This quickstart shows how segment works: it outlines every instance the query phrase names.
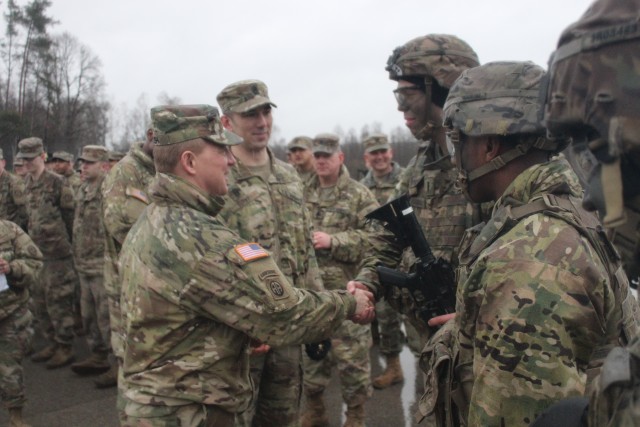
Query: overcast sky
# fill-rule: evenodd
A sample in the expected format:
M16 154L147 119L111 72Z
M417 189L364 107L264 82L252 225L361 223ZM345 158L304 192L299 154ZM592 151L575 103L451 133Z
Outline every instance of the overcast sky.
M385 133L403 124L392 93L394 86L384 69L387 59L395 47L415 37L431 33L455 34L469 43L477 52L482 63L499 60L531 60L545 67L562 30L581 16L592 0L368 0L328 0L311 2L302 0L181 0L109 0L52 0L51 15L60 22L54 32L68 31L91 49L102 61L108 96L115 105L125 103L133 107L141 94L147 93L150 106L156 105L158 95L163 92L186 103L216 103L215 96L227 84L241 79L258 78L268 85L271 99L279 106L273 116L282 136L288 140L297 135L332 131L339 125L346 131L352 127L359 133L363 125L380 122Z

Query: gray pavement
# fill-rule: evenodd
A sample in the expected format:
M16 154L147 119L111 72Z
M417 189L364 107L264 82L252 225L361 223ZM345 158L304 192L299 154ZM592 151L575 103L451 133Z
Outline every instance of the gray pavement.
M26 420L34 427L118 427L118 422L115 409L116 389L96 390L90 377L78 377L68 367L55 370L47 370L43 364L35 364L28 360L24 361L28 402L25 411ZM416 386L421 388L420 380L416 381L416 373L417 365L414 357L406 346L401 357L406 382L391 387L385 390L375 390L366 407L367 427L412 427L418 425L413 422L416 396ZM342 425L346 408L342 405L338 376L334 375L330 387L324 395L332 427L338 427ZM371 349L373 376L382 372L382 359L378 356L377 346ZM81 357L87 356L87 349L82 339L78 338L75 345L76 353ZM0 411L0 426L8 425L7 412Z

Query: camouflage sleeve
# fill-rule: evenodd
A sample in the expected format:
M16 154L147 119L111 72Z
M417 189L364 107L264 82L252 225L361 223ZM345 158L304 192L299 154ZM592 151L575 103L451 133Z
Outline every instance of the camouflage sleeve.
M13 200L16 210L14 217L11 221L19 225L23 230L27 230L28 219L26 207L26 197L24 183L22 179L15 179L12 183L12 189L11 191Z
M401 262L404 249L397 241L391 232L381 227L376 227L369 235L369 244L367 250L361 263L359 272L354 280L364 283L373 291L377 299L381 298L382 292L376 270L376 265L382 265L389 268L397 269Z
M209 252L199 263L189 282L182 291L182 299L188 301L193 308L204 316L213 318L262 342L277 346L317 341L327 338L350 315L355 311L355 299L345 291L318 292L296 289L289 283L270 256L263 256L246 262L236 249L242 245L238 245L223 253Z
M74 191L68 181L64 181L61 187L60 200L60 207L62 218L65 224L66 229L70 240L72 240L73 232L73 225L75 214L75 202Z
M353 210L356 214L356 222L353 227L343 231L331 234L331 254L332 258L343 262L358 263L362 260L370 244L370 235L373 230L372 225L367 222L365 218L366 214L374 210L379 206L372 192L362 185L358 192L354 194L355 202L353 206Z
M302 203L302 207L306 229L309 230L306 243L307 247L306 248L308 267L305 273L305 279L306 289L317 291L322 291L325 289L322 281L322 277L313 245L312 232L313 234L313 224L311 219L311 215L306 205Z
M410 161L406 168L402 172L394 190L390 196L387 201L390 201L408 192L409 185L409 181L415 167L417 157L415 155Z
M103 196L103 216L105 229L109 236L114 239L122 246L127 234L144 209L150 202L146 188L140 188L139 180L133 166L131 165L124 165L114 176L110 175L106 178L102 188Z
M585 371L595 343L600 343L605 326L600 309L606 299L611 298L605 279L594 262L579 275L568 270L542 261L505 256L509 249L489 261L480 259L458 291L457 321L461 348L473 353L473 361L461 360L458 375L471 381L468 425L477 426L495 425L526 426L545 408L560 399L584 394L585 388ZM548 247L549 251L559 249Z
M11 273L7 276L12 286L20 289L27 288L35 281L38 273L42 265L42 254L36 245L26 233L16 224L12 224L14 236L14 258L10 262Z

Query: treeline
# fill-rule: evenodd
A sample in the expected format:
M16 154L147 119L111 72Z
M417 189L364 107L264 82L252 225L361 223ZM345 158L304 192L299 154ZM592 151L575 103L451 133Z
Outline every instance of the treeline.
M362 142L370 134L382 131L380 123L376 122L371 125L365 125L358 134L354 129L344 132L339 126L332 131L339 136L341 148L345 155L345 164L352 178L359 180L367 173L363 156L365 151ZM388 135L393 151L393 159L402 166L405 167L417 151L417 141L406 127L397 126ZM272 145L273 153L280 159L286 161L286 141L276 136L277 137L271 139L276 141ZM273 133L277 134L277 130Z
M105 84L101 71L100 59L71 34L64 32L57 34L51 32L59 23L47 12L52 3L48 0L33 0L22 7L13 0L8 0L4 14L5 31L0 43L0 146L10 164L17 149L17 142L22 138L33 135L42 137L49 152L63 150L76 153L78 147L89 143L105 145L109 123L108 118L110 106L105 97Z
M101 61L88 47L68 32L53 32L60 25L49 13L51 0L31 0L21 7L15 0L8 0L3 7L4 33L0 35L0 146L10 169L20 139L30 136L42 137L47 152L63 150L77 155L82 146L88 144L104 145L125 152L133 141L142 139L149 124L149 101L144 93L140 95L135 105L130 107L124 104L113 107L107 99ZM361 141L371 133L380 131L382 125L374 123L363 127L359 133L352 129L346 132L339 127L332 130L341 137L347 165L353 177L359 178L365 171ZM396 161L405 166L416 150L414 139L405 127L396 127L390 134ZM272 146L279 158L286 159L286 140L280 136L280 130L274 125ZM182 99L162 93L157 96L157 104L180 104Z

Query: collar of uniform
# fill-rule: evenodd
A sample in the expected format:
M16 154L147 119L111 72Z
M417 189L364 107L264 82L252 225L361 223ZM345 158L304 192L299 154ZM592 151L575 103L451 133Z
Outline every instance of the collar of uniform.
M577 177L568 162L563 158L555 158L547 162L531 166L516 177L505 190L504 194L497 200L494 209L494 213L499 207L508 205L512 207L520 206L526 204L531 200L546 194L574 196L575 197L582 198L582 188Z
M138 143L134 143L131 148L129 152L130 155L152 175L155 175L155 167L153 159L144 152L142 148L144 143L140 142Z
M225 204L222 198L208 195L198 187L183 179L173 175L162 173L157 173L150 186L150 193L154 200L166 200L184 205L188 207L205 213L211 216L216 216Z
M247 179L252 177L257 176L251 172L249 168L242 163L243 162L236 158L236 163L232 169L235 173L235 179L240 180ZM269 177L269 182L271 182L275 179L276 182L282 181L283 178L279 174L278 168L276 168L276 158L270 148L266 147L269 158L269 162L271 166L271 173Z

